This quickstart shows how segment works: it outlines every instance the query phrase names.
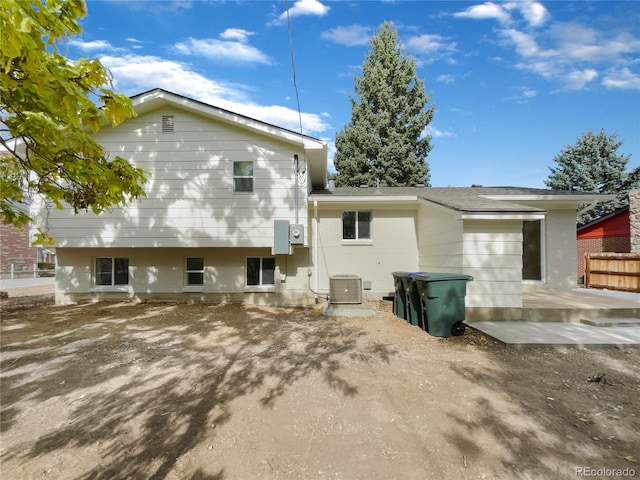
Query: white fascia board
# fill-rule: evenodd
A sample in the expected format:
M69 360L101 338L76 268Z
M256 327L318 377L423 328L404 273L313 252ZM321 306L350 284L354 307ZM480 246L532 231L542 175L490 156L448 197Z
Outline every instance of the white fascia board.
M591 195L582 193L584 194L550 195L520 195L516 194L504 195L497 195L485 194L479 195L480 197L492 200L517 202L528 201L535 201L577 203L589 203L595 201L607 201L614 200L617 196L610 194L602 194L594 193L592 197Z
M478 212L469 212L465 213L462 213L461 220L544 220L546 216L546 212L517 213L503 212L505 213L495 212L480 213Z
M319 203L398 203L417 202L417 196L392 196L394 197L378 195L358 196L338 196L316 195L311 194L307 199L311 202L316 201Z
M290 143L297 143L303 146L305 150L326 150L327 146L325 141L314 139L249 117L184 97L161 90L155 90L133 100L134 108L139 114L154 108L154 103L165 103L180 108L195 112L207 117L231 124L243 126L280 139Z

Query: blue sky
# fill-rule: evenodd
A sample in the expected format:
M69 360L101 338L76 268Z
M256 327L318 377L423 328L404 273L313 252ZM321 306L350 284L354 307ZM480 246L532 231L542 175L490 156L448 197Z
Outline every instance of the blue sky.
M614 133L624 142L618 153L632 156L628 168L640 165L640 2L632 1L537 1L493 2L276 0L272 1L198 1L88 0L88 16L82 21L84 34L71 39L64 52L71 58L97 57L112 71L117 91L131 95L158 87L293 130L300 131L290 45L291 38L303 132L328 141L331 171L335 135L352 117L349 99L369 48L369 40L384 21L394 22L405 54L416 58L418 75L424 82L437 111L428 129L434 147L428 157L432 186L506 185L543 187L554 157L588 131Z

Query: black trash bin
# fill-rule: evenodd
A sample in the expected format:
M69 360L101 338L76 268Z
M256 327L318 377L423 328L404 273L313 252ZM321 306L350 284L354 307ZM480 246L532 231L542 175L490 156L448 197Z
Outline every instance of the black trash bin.
M447 273L431 273L416 276L413 278L421 301L424 324L423 328L431 335L441 337L458 336L464 334L465 326L463 322L465 318L465 308L466 286L467 282L472 281L473 277L468 275Z
M419 276L427 273L425 272L404 272L404 274L400 276L405 294L405 314L404 318L410 323L424 329L423 317L421 299L414 279Z

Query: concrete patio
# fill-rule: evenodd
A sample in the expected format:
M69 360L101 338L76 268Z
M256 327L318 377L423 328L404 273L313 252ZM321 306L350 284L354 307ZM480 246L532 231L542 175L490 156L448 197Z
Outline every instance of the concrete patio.
M496 309L496 320L473 319L475 313L470 311L472 319L465 322L471 327L504 343L516 346L542 346L603 347L617 346L624 347L640 347L640 294L605 290L585 289L580 288L569 291L544 291L528 292L523 296L523 309ZM491 315L486 310L482 316ZM511 313L514 320L508 319Z

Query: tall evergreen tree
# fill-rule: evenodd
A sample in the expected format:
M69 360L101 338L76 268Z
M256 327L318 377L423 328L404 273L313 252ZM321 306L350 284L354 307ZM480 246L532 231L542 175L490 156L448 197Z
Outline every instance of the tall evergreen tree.
M435 105L427 106L431 97L425 91L424 82L417 77L415 60L402 54L396 28L390 22L385 22L369 44L371 48L362 66L362 76L355 76L355 96L350 96L352 119L336 136L336 152L334 161L337 173L336 184L346 186L375 185L376 179L386 186L409 186L419 184L429 185L430 179L429 167L425 160L431 148L431 136L425 134L425 127L432 121Z
M584 224L594 219L628 205L628 191L640 188L640 166L629 172L625 171L630 155L618 155L617 151L623 143L616 141L616 135L608 135L602 130L595 135L591 130L578 139L575 145L565 147L560 154L553 158L558 167L549 167L551 173L545 183L549 187L553 189L583 192L593 192L616 195L616 200L599 204L593 209L581 215L578 219L578 224Z

